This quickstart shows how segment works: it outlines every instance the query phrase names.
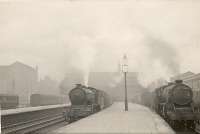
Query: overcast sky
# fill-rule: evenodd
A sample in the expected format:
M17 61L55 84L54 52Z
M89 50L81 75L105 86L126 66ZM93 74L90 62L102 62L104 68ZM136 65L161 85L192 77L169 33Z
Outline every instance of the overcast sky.
M17 60L33 66L38 65L41 77L47 74L56 79L62 79L65 73L71 70L69 68L76 68L85 71L116 71L119 62L125 52L128 56L129 64L129 70L139 72L142 82L147 83L157 78L162 77L167 78L172 75L190 70L197 73L200 73L200 60L199 56L200 48L200 1L182 0L113 0L106 1L104 0L77 0L65 1L43 0L39 2L39 0L26 2L22 0L12 1L1 0L0 5L0 64L3 65L12 63Z

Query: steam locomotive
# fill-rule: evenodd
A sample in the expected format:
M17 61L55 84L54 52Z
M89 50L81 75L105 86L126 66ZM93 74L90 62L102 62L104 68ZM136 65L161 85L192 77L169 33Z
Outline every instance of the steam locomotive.
M184 84L183 84L182 80L176 80L176 81L172 83L168 83L168 85L165 85L158 88L153 92L150 94L148 95L151 95L152 101L147 100L147 101L152 102L154 102L149 105L152 108L166 120L173 128L182 127L186 128L190 128L194 129L195 127L195 123L199 121L200 117L200 113L198 112L196 112L195 107L193 101L193 94L192 89L188 86Z
M101 90L96 89L92 87L87 87L83 85L79 84L77 84L76 87L69 92L69 97L71 102L71 106L69 109L67 116L67 118L69 122L73 122L74 121L90 115L99 111L111 105L112 103L112 101L109 95L105 92Z

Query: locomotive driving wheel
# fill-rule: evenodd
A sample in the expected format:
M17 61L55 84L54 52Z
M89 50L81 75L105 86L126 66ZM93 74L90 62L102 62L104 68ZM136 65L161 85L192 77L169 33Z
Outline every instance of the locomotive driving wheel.
M162 115L166 121L167 119L167 104L166 104L162 106L162 112L161 110Z
M195 122L193 120L190 120L186 121L186 123L187 127L186 125L187 129L191 129L194 130L195 128Z
M178 128L178 124L176 120L169 120L169 123L172 128L177 129Z

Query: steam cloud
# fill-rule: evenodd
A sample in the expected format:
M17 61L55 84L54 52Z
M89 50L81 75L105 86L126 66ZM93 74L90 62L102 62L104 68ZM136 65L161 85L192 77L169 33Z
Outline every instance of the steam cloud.
M151 55L152 59L156 59L160 61L163 67L163 68L167 67L167 70L169 73L174 75L179 73L180 71L180 65L178 60L178 56L174 48L173 48L166 42L161 39L158 39L151 37L147 39L148 47L150 51L150 57Z
M129 65L129 72L139 72L139 79L141 83L146 86L156 79L163 78L168 78L172 75L194 69L199 73L199 51L200 47L192 46L182 47L182 44L192 44L194 40L199 41L199 25L200 21L199 17L200 4L196 3L184 2L180 4L179 2L174 2L173 6L167 2L142 2L137 1L117 2L114 4L111 2L107 3L79 2L58 2L45 4L43 3L24 3L0 4L0 23L0 37L2 37L0 41L0 59L2 65L10 64L18 60L26 64L33 66L38 65L40 74L43 75L49 75L61 81L66 73L71 71L74 68L80 70L87 86L89 71L104 71L113 72L117 71L118 62L122 57L125 52L128 55ZM149 31L144 28L140 28L136 23L151 29ZM117 77L115 84L120 80ZM193 60L193 64L191 66L191 60ZM190 49L189 54L187 49ZM191 6L191 8L186 7Z
M117 73L111 82L109 86L112 88L114 88L118 85L117 84L121 82L123 77L122 75L118 73L118 75Z
M146 51L146 55L145 64L137 63L141 65L140 67L135 70L140 70L139 73L139 80L142 85L146 87L147 86L152 82L156 80L162 79L169 80L169 77L176 75L179 73L180 73L180 63L179 56L176 49L174 48L172 43L169 42L164 40L163 37L157 35L148 29L143 26L139 25L137 25L138 28L143 35L143 40L142 42ZM145 54L145 52L144 50L142 54Z
M76 39L72 41L70 41L71 51L73 47L73 53L70 52L72 55L70 59L69 58L70 62L69 66L71 66L76 69L77 69L82 72L82 75L84 83L81 83L87 86L88 86L88 84L89 74L94 63L95 58L96 54L96 49L94 48L95 42L93 39L86 36L81 36L81 37Z

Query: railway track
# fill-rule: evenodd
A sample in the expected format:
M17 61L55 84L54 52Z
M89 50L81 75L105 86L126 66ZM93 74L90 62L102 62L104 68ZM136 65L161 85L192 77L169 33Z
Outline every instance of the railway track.
M50 117L49 116L42 118L33 120L26 122L22 122L15 124L10 125L8 126L2 127L2 130L3 134L10 134L15 133L20 134L24 134L36 131L43 128L53 125L60 123L65 121L65 119L63 115L59 115Z
M182 129L182 131L180 128L179 130L175 130L176 134L200 134L193 129L188 129L186 130Z
M64 113L67 107L68 106L64 105L60 106L56 106L52 107L53 106L48 107L38 108L33 108L38 110L24 110L24 109L20 111L14 112L7 111L7 114L4 113L3 117L2 115L2 134L23 134L32 133L34 132L45 128L51 126L64 122L65 122L65 117Z
M197 128L193 129L195 128L186 128L182 126L183 127L177 128L173 128L176 133L177 134L200 134L200 132Z

